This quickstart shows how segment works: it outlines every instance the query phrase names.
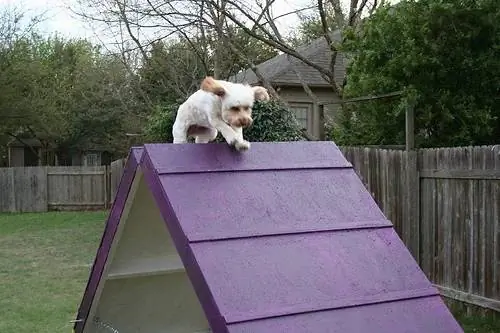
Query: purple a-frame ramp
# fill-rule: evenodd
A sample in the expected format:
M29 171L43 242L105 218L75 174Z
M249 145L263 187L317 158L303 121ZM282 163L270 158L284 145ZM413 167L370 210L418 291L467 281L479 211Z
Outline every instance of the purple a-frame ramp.
M243 154L235 152L225 144L151 144L132 150L104 234L78 314L75 333L83 333L96 293L120 217L134 177L140 169L171 238L212 332L217 333L446 333L463 332L428 279L415 261L337 146L331 142L291 142L287 143L253 143L251 150ZM144 327L143 331L124 328L118 332L162 332ZM135 306L145 307L146 301Z
M118 226L128 194L140 162L143 150L143 147L133 147L130 151L116 194L101 240L91 271L84 294L77 315L74 327L74 332L82 332L90 310L99 282L100 282L113 239L116 233Z

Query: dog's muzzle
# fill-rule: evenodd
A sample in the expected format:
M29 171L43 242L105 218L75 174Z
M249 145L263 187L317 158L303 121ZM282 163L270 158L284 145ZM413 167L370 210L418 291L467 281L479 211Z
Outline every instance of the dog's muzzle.
M236 127L246 128L250 126L253 122L253 119L245 117L240 117L233 120L229 123L231 126Z
M250 126L252 124L253 120L250 118L246 118L246 117L244 118L240 118L240 127L246 128Z

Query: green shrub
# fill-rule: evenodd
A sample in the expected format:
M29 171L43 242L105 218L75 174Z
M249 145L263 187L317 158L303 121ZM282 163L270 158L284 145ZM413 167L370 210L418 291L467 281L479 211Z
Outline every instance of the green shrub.
M253 108L252 116L254 120L252 126L243 131L245 139L251 142L263 142L296 141L306 140L292 111L278 101L273 100L268 102L256 102Z
M252 114L254 121L252 126L244 130L244 135L245 139L251 142L272 142L297 141L306 140L292 111L279 101L272 100L268 102L255 102ZM173 141L172 132L172 127L177 113L178 105L173 104L166 106L158 106L152 113L145 131L148 140L155 142L166 142L170 143ZM225 142L224 138L219 134L216 140L218 142Z
M171 104L164 106L157 106L153 111L148 121L147 125L145 129L146 138L148 142L158 142L171 143L173 142L172 129L175 119L179 105L175 104Z

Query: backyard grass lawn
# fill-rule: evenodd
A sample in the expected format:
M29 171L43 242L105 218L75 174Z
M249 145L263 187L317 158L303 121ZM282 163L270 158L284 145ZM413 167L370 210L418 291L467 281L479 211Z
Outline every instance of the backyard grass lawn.
M99 244L107 214L103 212L52 212L40 214L0 214L0 333L46 333L73 332L70 320L74 320L86 283L92 262Z
M74 319L88 278L89 270L96 252L108 212L53 212L40 214L0 214L0 333L47 333L72 332L72 326L69 322ZM467 333L500 333L500 320L464 317L458 317Z

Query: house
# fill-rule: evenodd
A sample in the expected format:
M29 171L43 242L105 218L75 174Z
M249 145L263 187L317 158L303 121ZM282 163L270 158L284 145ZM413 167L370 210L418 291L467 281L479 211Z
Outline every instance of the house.
M27 138L23 138L21 143L17 138L12 140L7 144L8 154L8 167L21 167L47 165L62 166L97 166L110 164L112 158L109 150L105 147L97 146L87 149L78 149L69 153L64 157L57 153L57 148L54 144L50 144L45 148L39 139Z
M21 138L21 140L13 139L7 144L8 156L8 167L37 166L45 164L43 159L48 159L49 161L54 158L54 152L55 146L49 145L48 149L43 147L43 145L40 140L32 138Z
M297 59L286 54L281 54L256 66L264 78L276 89L280 96L290 107L294 112L299 123L314 137L318 137L320 129L318 106L310 96L305 91L295 71L296 70L320 102L331 101L340 101L339 97L333 90L331 86L322 76L319 71ZM324 37L321 37L304 46L297 48L297 52L309 60L327 69L330 67L331 57L331 51ZM258 85L262 84L252 69L246 69L229 78L230 82L245 83L252 85ZM338 84L342 86L346 70L347 61L343 53L338 53L335 64L334 73ZM325 117L335 120L336 110L340 109L340 104L325 105ZM342 36L338 30L331 34L333 40L340 41Z

